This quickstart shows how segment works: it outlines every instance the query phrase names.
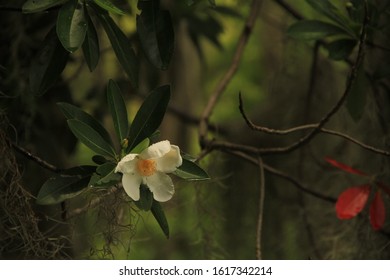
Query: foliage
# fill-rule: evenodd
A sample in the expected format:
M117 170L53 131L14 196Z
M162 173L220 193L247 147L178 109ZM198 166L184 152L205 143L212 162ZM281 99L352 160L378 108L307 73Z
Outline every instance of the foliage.
M385 218L388 201L389 140L388 27L389 5L381 0L353 0L349 1L309 0L293 2L274 1L260 14L259 1L236 3L230 1L88 0L23 0L10 7L0 6L8 22L2 34L10 43L0 55L0 94L1 116L7 115L10 124L0 127L0 140L5 146L5 168L0 198L7 211L0 217L5 224L17 232L7 229L2 245L9 241L23 258L166 258L261 258L262 254L269 258L385 258L389 255L382 249L388 241L388 223ZM166 206L156 200L144 180L140 185L140 200L135 200L123 195L122 181L124 177L117 168L123 158L140 154L158 141L162 135L197 155L193 157L182 152L180 166L171 174L177 187L175 198ZM322 161L325 154L339 156L364 166L365 172L327 157L328 166ZM15 195L10 196L9 187L16 187ZM331 167L344 171L344 175L333 171ZM292 128L274 130L271 126ZM73 229L77 234L63 234ZM17 18L19 24L9 24ZM197 162L207 167L207 173ZM239 99L233 98L239 90ZM270 126L257 125L259 121ZM21 154L17 158L11 151Z

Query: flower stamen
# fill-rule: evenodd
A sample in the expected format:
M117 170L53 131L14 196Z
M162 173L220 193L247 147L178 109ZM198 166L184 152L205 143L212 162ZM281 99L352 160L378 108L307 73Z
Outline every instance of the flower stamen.
M137 168L141 176L150 176L154 174L156 170L156 163L154 160L148 159L139 159L137 163Z

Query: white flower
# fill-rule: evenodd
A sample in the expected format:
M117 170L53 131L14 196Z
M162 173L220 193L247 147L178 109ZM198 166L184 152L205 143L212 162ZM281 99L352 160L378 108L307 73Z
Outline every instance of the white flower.
M122 158L116 167L115 172L120 172L123 174L122 179L122 184L126 192L134 201L138 201L140 198L140 187L141 183L148 186L155 200L161 202L165 202L172 198L174 191L174 186L172 180L166 173L174 172L182 163L182 159L179 147L170 144L170 142L166 140L154 144L145 149L139 154L129 154Z

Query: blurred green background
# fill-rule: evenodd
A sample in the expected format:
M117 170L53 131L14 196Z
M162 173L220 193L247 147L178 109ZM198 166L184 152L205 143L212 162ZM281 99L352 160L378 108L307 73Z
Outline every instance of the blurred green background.
M12 88L13 99L2 101L2 109L7 112L9 123L16 128L19 143L40 157L62 168L91 163L92 152L82 144L76 142L66 126L65 120L55 103L60 101L73 102L100 120L109 131L114 132L107 108L104 91L109 79L117 80L124 94L131 121L143 99L151 89L164 84L171 84L172 96L168 110L160 129L160 139L166 139L194 157L200 154L197 125L186 120L179 112L191 117L199 118L211 94L230 64L239 38L250 10L250 1L216 0L217 7L211 7L209 1L200 1L189 7L185 1L164 0L161 4L172 13L175 31L175 52L168 71L156 71L141 53L135 32L136 1L116 2L130 10L129 14L113 17L130 38L141 58L140 86L138 92L131 88L100 26L98 30L101 47L101 59L95 71L90 73L80 50L73 54L62 75L61 81L42 98L32 97L25 93L29 58L48 30L47 23L56 18L52 13L25 16L15 13L4 13L2 31L4 40L11 43L9 48L3 44L2 65L7 65L12 73L5 79L7 88ZM163 205L170 227L170 239L166 238L151 214L138 210L122 192L107 197L98 205L66 222L60 222L60 207L33 207L40 218L39 226L48 237L65 241L66 256L78 259L256 259L256 235L259 201L259 168L236 157L215 150L199 162L209 174L212 180L200 182L188 182L174 178L176 192L174 198ZM318 121L331 107L344 90L349 68L345 61L331 61L325 47L319 47L316 57L316 68L311 71L315 46L313 41L300 41L287 36L287 28L297 20L277 1L266 0L261 3L257 22L239 64L239 69L225 91L210 120L217 127L210 137L258 147L276 147L290 144L301 137L301 133L284 136L271 136L252 131L246 125L238 108L238 93L242 92L246 113L255 123L281 129ZM373 231L369 225L367 208L355 220L341 221L337 219L333 204L303 193L287 180L266 173L264 220L262 228L262 254L264 259L384 259L389 257L389 240L386 235ZM363 184L361 179L343 173L325 163L324 157L329 156L387 180L388 160L337 137L320 134L309 144L296 151L284 155L264 156L264 162L299 180L304 186L335 198L348 186ZM362 118L358 121L353 120L344 106L332 120L329 127L351 135L374 146L388 147L387 119L388 89L373 90L369 85L360 85L367 94ZM34 196L51 173L18 155L22 181ZM303 0L284 1L307 19L325 19ZM366 71L374 71L379 62L388 61L388 52L367 49ZM69 211L82 207L102 194L98 191L90 191L68 202ZM345 13L345 1L331 1ZM376 94L380 96L385 112L378 109ZM4 253L3 258L19 258L17 253L8 255ZM311 92L310 85L312 72L316 78Z

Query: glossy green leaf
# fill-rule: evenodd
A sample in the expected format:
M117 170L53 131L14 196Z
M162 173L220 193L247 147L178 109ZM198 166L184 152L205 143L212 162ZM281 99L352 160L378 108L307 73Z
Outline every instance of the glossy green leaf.
M86 34L84 42L82 46L84 57L91 72L95 69L98 63L100 56L100 50L98 36L94 25L89 15L88 10L84 5L84 10L85 16L87 23L88 28Z
M22 7L22 12L25 13L34 13L44 11L52 7L60 5L68 1L69 0L29 0L25 2Z
M30 66L29 77L30 89L33 94L38 95L42 95L57 81L65 67L68 59L69 53L64 49L59 40L57 36L54 27L48 34L43 43L43 44L33 59Z
M57 103L63 113L68 120L75 119L80 121L84 123L89 126L97 132L100 136L102 138L108 143L112 146L112 142L109 134L105 128L94 118L90 115L79 108L73 105L66 103Z
M346 106L350 115L355 122L358 122L362 117L365 110L367 96L370 89L370 83L364 71L362 66L358 72L358 73L354 83L352 87L351 91L347 97Z
M120 182L122 177L119 173L115 173L115 170L116 164L112 162L106 162L97 168L96 173L94 176L93 181L90 183L95 187L105 187L114 185Z
M92 161L97 164L100 165L101 165L107 162L107 159L104 157L99 155L95 155L92 157Z
M343 29L335 25L328 23L316 20L303 20L297 22L290 26L287 32L290 36L298 39L307 40L319 40L331 35L344 35L347 33Z
M109 12L115 13L121 15L125 14L125 11L124 11L113 4L111 1L107 0L93 0L96 4L105 10Z
M186 180L205 180L210 179L209 175L199 166L195 163L187 159L183 158L183 162L182 164L173 174L177 176Z
M44 183L38 194L37 199L37 204L46 205L59 203L65 200L76 196L81 193L84 189L88 187L90 176L68 176L58 175L58 176L51 178Z
M127 150L127 152L131 151L136 145L146 138L152 135L157 129L160 125L164 117L165 113L170 97L170 85L166 85L157 88L152 91L141 106L136 115L131 126L130 127L128 139L129 143Z
M134 201L135 205L141 210L147 211L151 210L151 209L153 202L153 195L149 188L143 185L141 185L140 188L140 198L138 201Z
M80 165L82 166L78 166L67 169L61 172L62 175L74 176L79 175L92 175L96 170L96 166L86 165Z
M144 0L139 0L138 4L138 8L142 11L140 15L137 15L136 22L137 28L137 32L139 36L142 47L149 61L157 68L163 70L167 69L171 60L174 50L174 32L171 17L169 12L160 9L159 0L146 1Z
M120 28L116 24L108 14L97 7L93 6L95 9L99 19L110 41L117 58L123 68L128 76L133 87L138 88L138 61L134 51L130 44L129 40Z
M145 139L138 144L137 146L132 149L130 153L137 154L141 153L144 150L148 147L149 147L150 142L149 138L147 138Z
M84 6L76 0L70 0L65 4L63 5L59 11L57 21L56 28L57 34L64 48L70 52L74 52L80 47L81 47L84 41L88 26L84 14Z
M331 20L337 23L342 27L348 31L352 31L350 28L351 23L348 18L341 13L341 11L328 0L306 0L309 5L314 9L320 13L327 17ZM352 33L354 36L353 31Z
M169 227L168 222L166 218L165 214L159 202L153 200L151 211L154 217L167 238L169 238Z
M76 119L71 119L67 121L70 129L77 138L84 144L92 150L101 155L115 158L116 154L112 146L107 142L105 140L97 131L87 124Z
M327 48L329 52L329 57L334 60L342 60L348 58L351 53L356 45L357 41L349 39L341 39L336 41L335 41L327 45Z
M107 100L109 108L113 121L115 130L118 138L120 142L126 138L128 133L128 121L126 105L124 100L120 89L116 83L112 80L110 80L107 89Z

